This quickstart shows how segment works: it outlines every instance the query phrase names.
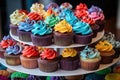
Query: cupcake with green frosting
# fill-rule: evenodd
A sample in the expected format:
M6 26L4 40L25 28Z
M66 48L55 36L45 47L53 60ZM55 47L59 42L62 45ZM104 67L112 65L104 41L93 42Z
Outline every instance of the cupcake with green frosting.
M81 68L85 69L86 70L95 70L99 68L101 57L100 58L100 53L97 49L86 46L87 47L83 48L85 49L80 52L80 60Z
M110 67L96 72L94 73L101 75L105 75L111 72L111 68Z
M11 79L12 80L26 80L26 78L30 75L23 73L19 72L16 72L12 73L10 77Z
M31 33L32 42L34 45L39 46L47 46L52 44L52 29L46 25L47 24L42 21L39 21L33 25L32 34Z

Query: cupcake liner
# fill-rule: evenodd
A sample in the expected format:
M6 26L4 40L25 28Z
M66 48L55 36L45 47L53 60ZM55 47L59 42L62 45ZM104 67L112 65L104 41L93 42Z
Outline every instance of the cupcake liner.
M53 38L52 34L43 36L36 36L32 34L31 33L32 42L34 45L39 46L47 46L52 44L52 36Z
M0 50L0 58L4 58L2 59L6 58L4 56L5 50L1 49Z
M20 57L21 63L21 65L25 68L30 69L34 69L38 67L38 62L37 61L38 57L30 58L25 57L21 55Z
M8 65L16 66L21 64L20 57L20 55L10 55L6 53L4 53L5 60Z
M114 48L115 52L114 56L112 57L114 58L118 58L120 54L120 48Z
M88 35L77 35L76 33L74 40L75 43L80 44L87 44L91 43L93 35L93 33L92 33Z
M100 63L103 64L107 64L112 63L113 59L113 55L109 56L102 56L101 54L101 59Z
M18 36L17 32L18 26L12 24L8 25L10 26L11 35L12 34L16 36Z
M65 79L70 80L82 80L84 77L84 75L77 75L75 76L65 76Z
M57 32L54 31L53 34L54 34L53 38L54 36L54 44L60 46L67 46L72 44L73 42L73 37L74 37L73 33L66 33L64 34Z
M58 62L60 62L56 59L57 60L42 60L40 57L38 60L38 65L40 70L44 72L53 72L57 70L58 68Z
M31 42L31 32L26 32L18 30L17 29L18 36L20 40L27 42Z
M100 26L96 24L92 25L91 26L91 27L93 31L93 38L95 38L96 37L99 30Z
M96 24L98 24L100 26L99 31L99 32L103 30L104 30L105 25L105 21L99 21L101 20L97 21L96 20Z

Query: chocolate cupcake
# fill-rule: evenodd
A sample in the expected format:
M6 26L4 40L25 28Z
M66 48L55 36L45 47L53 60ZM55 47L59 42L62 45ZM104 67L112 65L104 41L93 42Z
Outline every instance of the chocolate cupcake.
M72 30L72 26L68 23L67 22L66 20L63 20L61 21L57 24L55 25L53 35L54 40L53 40L55 45L62 46L67 46L72 44L73 43L73 39L74 35Z
M53 36L52 34L52 30L49 26L48 28L47 26L43 21L39 21L33 25L34 27L32 30L31 39L32 37L32 43L37 46L47 46L52 44L52 40Z
M67 71L75 70L79 68L79 61L80 63L79 55L78 55L76 50L71 48L65 48L62 52L60 60L60 68L64 70L69 70Z
M20 22L18 28L17 32L18 34L19 39L26 42L30 42L31 40L31 30L33 29L33 25L35 22L36 21L32 21L28 19L27 18L25 22Z
M80 52L80 60L81 68L87 70L95 70L99 68L100 64L101 56L100 58L100 53L97 49L91 48L87 46L86 46L83 51Z
M111 44L107 41L101 41L95 46L96 50L97 48L100 53L101 59L100 63L103 64L108 64L112 62L114 58L113 57L115 53L115 52L113 48L112 44Z
M21 46L17 45L12 45L14 46L9 46L6 50L5 55L4 53L6 63L9 65L16 66L21 64L20 57L22 49Z
M38 50L37 50L35 46L25 46L22 52L22 55L20 56L21 64L24 68L31 69L33 69L38 67L38 63L37 60L39 56Z
M17 36L17 31L19 22L26 20L24 19L27 18L27 13L29 13L25 10L15 10L10 16L10 20L11 24L9 25L11 33L12 34L16 36Z
M38 60L38 65L40 70L44 72L53 72L57 70L58 70L59 66L58 68L59 63L58 65L59 61L58 54L55 50L49 48L45 48L41 54L40 53L40 58Z

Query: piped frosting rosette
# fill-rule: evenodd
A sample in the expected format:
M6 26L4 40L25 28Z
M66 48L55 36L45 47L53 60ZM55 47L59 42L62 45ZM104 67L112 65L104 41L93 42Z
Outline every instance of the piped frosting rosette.
M20 22L18 28L18 29L22 31L31 32L32 28L33 30L33 24L36 22L33 20L27 19L23 22Z
M71 48L65 48L64 50L63 48L62 54L61 54L63 58L71 57L75 57L77 55L77 51L75 49Z
M18 22L24 21L27 17L28 19L27 15L27 11L23 10L15 10L10 16L10 22L14 25L18 25L20 23Z
M103 10L100 8L96 6L92 5L90 9L87 11L89 11L89 15L94 21L101 20L101 21L104 20L105 16L104 18Z
M31 57L35 57L39 56L39 54L35 46L25 46L22 52L22 55L29 58Z
M10 55L12 54L17 55L21 53L22 49L22 47L18 45L14 45L12 46L8 46L10 47L6 48L6 53Z
M60 10L68 9L72 9L73 7L70 3L66 2L62 3L60 6Z
M36 3L32 4L32 6L30 8L31 12L33 12L37 13L42 16L45 14L44 5L40 3Z
M40 55L41 58L44 59L49 60L54 59L58 57L58 54L54 49L46 48L44 50Z
M80 54L81 58L85 60L88 59L100 58L100 53L97 49L86 46L83 50L83 51L80 52Z
M46 18L44 22L47 24L48 24L49 27L53 28L55 25L56 24L60 21L59 17L52 14L53 15L51 15L47 17Z
M41 36L49 34L53 33L52 32L52 28L48 27L47 26L43 21L39 21L33 25L34 29L33 27L32 34Z

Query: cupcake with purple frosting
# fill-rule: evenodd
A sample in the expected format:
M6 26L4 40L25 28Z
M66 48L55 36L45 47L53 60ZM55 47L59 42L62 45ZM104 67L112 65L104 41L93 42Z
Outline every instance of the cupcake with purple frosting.
M100 26L99 31L102 31L104 29L105 21L105 19L104 21L105 17L102 9L96 6L92 5L90 9L87 11L89 11L89 15L95 22L97 24Z
M35 21L27 19L26 20L25 22L20 22L18 28L17 32L20 40L27 42L30 42L31 40L31 30L33 29L33 25L35 22Z
M14 46L9 46L6 50L5 55L4 53L5 59L7 64L10 65L14 66L19 65L21 64L20 59L21 50L22 50L21 46L17 45L12 45Z
M48 28L47 26L43 21L39 21L33 25L34 29L33 27L31 36L32 40L32 43L37 46L47 46L52 44L52 30L49 26Z

